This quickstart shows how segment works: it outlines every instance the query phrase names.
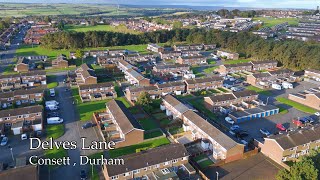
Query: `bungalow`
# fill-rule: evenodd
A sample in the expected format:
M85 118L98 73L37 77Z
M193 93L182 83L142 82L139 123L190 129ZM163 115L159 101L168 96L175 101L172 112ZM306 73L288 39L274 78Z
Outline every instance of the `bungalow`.
M248 71L252 71L253 67L253 64L250 62L247 63L230 64L228 64L220 65L218 69L216 70L221 74L235 73L239 72Z
M218 50L217 52L217 56L222 57L226 57L227 59L238 60L239 58L239 54L238 53L234 53L226 51Z
M205 56L201 55L196 55L198 56L179 56L179 57L176 61L176 63L181 64L194 65L207 64L207 58Z
M86 64L82 64L75 72L76 72L76 81L78 85L84 85L93 84L97 84L97 78L95 74L93 69L89 68L89 66L85 63Z
M173 97L165 97L162 106L164 111L165 109L167 115L177 117L182 119L183 123L183 127L184 131L191 132L193 140L201 140L201 147L205 150L210 150L212 158L218 161L223 159L226 163L240 159L243 157L244 150L244 146L236 142L200 116L178 100L172 96ZM166 96L171 96L170 94Z
M62 54L60 55L56 58L56 59L52 61L52 67L55 68L68 68L69 66L69 65L66 55Z
M158 53L163 52L164 52L164 48L156 44L148 44L147 49L147 50Z
M121 101L112 100L106 103L106 112L100 113L94 113L93 117L97 124L98 124L99 130L103 137L109 141L115 142L115 147L118 148L138 144L144 141L144 131L140 125L137 121Z
M43 126L42 127L43 115L43 107L39 105L34 106L26 107L21 108L11 109L3 111L0 111L0 122L1 130L2 134L11 133L11 132L15 135L32 130L37 131L42 130Z
M91 101L101 100L115 98L117 97L117 93L115 91L113 82L105 82L107 83L92 84L84 85L80 85L79 88L79 94L82 101L82 102Z
M162 146L144 151L124 156L118 157L125 162L123 165L103 165L102 169L105 179L109 179L113 180L118 179L118 180L137 179L179 179L176 173L173 169L185 168L185 165L188 164L189 155L186 149L183 145L179 144L170 144L168 145Z
M201 78L192 79L188 80L185 80L186 86L186 90L188 93L195 92L201 90L216 89L214 88L222 87L223 83L223 78L219 76L211 76L213 77Z
M256 71L262 70L273 69L277 67L278 62L276 61L264 60L266 61L254 61L252 62L253 66L253 70Z
M30 63L29 59L28 59L24 57L19 57L16 65L15 66L14 70L18 72L25 72L29 71L29 63Z

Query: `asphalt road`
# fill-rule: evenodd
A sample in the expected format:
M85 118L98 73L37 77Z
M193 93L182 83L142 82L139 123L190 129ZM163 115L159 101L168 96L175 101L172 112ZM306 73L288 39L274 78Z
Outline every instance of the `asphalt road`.
M3 72L7 66L14 63L13 59L15 55L16 51L16 48L17 50L19 46L16 44L19 43L21 44L25 35L24 33L17 33L17 35L11 40L11 44L12 44L8 49L0 52L0 73L4 73ZM26 28L24 28L20 31L23 32L27 31L26 30Z

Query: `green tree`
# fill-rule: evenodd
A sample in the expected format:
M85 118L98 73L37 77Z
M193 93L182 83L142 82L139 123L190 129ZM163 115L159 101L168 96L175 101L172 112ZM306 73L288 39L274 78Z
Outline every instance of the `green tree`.
M183 23L180 21L174 21L173 23L173 27L174 29L178 29L183 27Z
M291 166L290 171L288 171L285 169L280 170L276 176L276 179L279 180L314 180L318 179L318 169L316 169L315 165L311 158L307 157L308 158L304 158L300 161L293 164L293 166Z
M48 23L52 21L52 20L49 16L45 16L44 19L44 21Z
M142 106L142 107L146 107L150 106L150 105L152 102L152 100L149 93L147 92L143 92L138 96L136 104Z

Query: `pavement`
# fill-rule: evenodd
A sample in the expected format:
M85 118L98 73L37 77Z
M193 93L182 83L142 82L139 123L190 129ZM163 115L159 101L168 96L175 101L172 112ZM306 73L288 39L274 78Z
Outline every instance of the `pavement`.
M208 169L204 171L204 174L212 180L216 179L223 180L237 180L252 179L271 180L275 179L275 176L280 169L282 169L282 167L277 164L273 161L265 156L261 153L258 153L257 155L249 157L249 158L229 163L221 166L215 167L211 167ZM218 175L219 177L216 176Z

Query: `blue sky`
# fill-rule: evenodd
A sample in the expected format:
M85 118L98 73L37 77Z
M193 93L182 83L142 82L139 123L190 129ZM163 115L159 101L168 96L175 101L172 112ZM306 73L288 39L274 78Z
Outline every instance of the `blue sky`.
M238 7L247 7L282 8L306 8L315 9L317 5L320 5L320 0L89 0L91 1L85 0L45 0L47 1L41 0L0 0L0 2L13 2L36 3L89 3L87 2L94 3L104 3L115 4L117 3L122 4L145 5L176 5L211 6L217 6Z

